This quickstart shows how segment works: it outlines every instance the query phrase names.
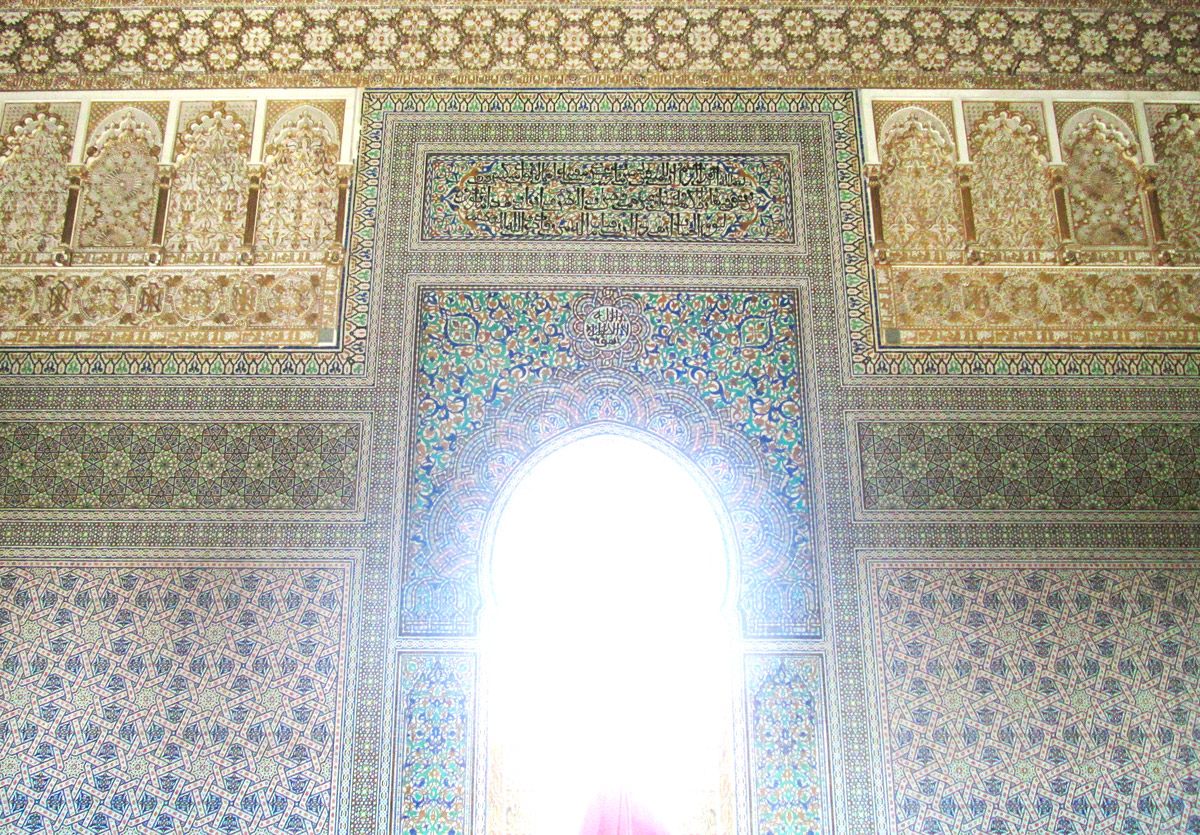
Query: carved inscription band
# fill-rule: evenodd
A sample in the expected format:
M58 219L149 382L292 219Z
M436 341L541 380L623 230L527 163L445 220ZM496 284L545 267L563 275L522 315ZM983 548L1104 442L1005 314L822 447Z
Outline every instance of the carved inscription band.
M789 156L781 153L737 154L605 153L436 153L426 156L422 241L632 241L785 244L797 242L792 196L792 174Z

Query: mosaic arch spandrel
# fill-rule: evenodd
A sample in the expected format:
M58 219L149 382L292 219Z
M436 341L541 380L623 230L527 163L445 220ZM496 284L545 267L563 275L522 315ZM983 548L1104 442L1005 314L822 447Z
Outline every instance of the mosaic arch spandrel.
M478 577L488 515L512 477L528 461L585 432L630 430L689 462L729 515L740 560L738 609L744 633L761 637L817 637L821 633L816 571L816 537L813 531L797 321L798 295L781 291L614 288L564 290L493 288L420 288L407 509L401 542L404 554L399 626L405 635L473 634L481 601ZM615 346L607 330L592 327L601 320L618 334ZM544 338L527 338L536 329Z

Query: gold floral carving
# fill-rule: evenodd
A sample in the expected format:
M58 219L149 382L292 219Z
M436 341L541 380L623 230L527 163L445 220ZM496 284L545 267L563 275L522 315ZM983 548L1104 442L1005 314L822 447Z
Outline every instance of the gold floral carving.
M893 331L892 343L910 345L1115 345L1200 346L1200 274L1195 270L1167 268L1044 268L896 267L877 270L881 326Z
M0 252L7 256L19 258L23 255L52 253L61 240L69 184L67 169L71 139L67 125L52 114L40 112L26 118L17 124L7 138L8 152L0 162Z
M268 146L264 159L265 170L257 223L256 250L259 254L285 253L292 258L321 259L330 245L336 242L336 221L339 184L337 165L337 144L323 125L303 109L291 123L282 129Z
M233 266L225 268L179 268L147 267L139 270L67 268L0 270L0 335L8 345L52 345L65 343L83 345L229 345L262 344L316 345L331 341L338 310L339 270L328 266L250 268Z
M1047 160L1038 148L1038 139L1032 127L1018 114L999 112L982 121L977 128L978 147L970 181L979 247L986 262L1006 262L1053 261L1058 242L1055 227L1055 214Z
M1149 244L1143 210L1137 161L1137 148L1120 130L1107 124L1097 115L1075 128L1063 141L1063 153L1066 164L1066 183L1073 235L1076 241L1083 246L1100 248L1142 246Z
M1158 154L1158 190L1164 226L1168 240L1172 246L1182 253L1191 255L1187 259L1193 263L1200 254L1200 123L1191 113L1178 113L1166 121L1159 131Z
M885 239L890 259L895 262L953 262L961 260L965 245L965 233L952 145L939 131L914 117L903 121L886 132L881 143L882 169L880 201Z
M233 258L243 241L249 185L247 170L249 138L245 125L234 115L220 109L216 109L196 120L181 137L183 152L178 156L170 194L167 219L165 248L169 256L178 261L212 260L221 253Z
M93 147L94 152L85 167L80 199L78 243L81 248L143 248L150 244L156 204L159 146L149 128L130 113L104 132Z

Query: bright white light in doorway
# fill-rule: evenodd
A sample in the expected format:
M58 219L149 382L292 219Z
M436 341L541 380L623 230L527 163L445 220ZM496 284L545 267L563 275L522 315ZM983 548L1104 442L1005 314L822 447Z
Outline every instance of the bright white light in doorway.
M685 814L699 784L711 779L725 723L730 722L730 625L722 613L728 566L720 523L706 494L682 466L650 445L617 435L600 435L574 442L538 463L514 490L497 524L490 565L494 602L487 615L490 733L505 741L505 770L527 786L532 835L575 835L588 802L599 790L621 785L643 800L668 827Z

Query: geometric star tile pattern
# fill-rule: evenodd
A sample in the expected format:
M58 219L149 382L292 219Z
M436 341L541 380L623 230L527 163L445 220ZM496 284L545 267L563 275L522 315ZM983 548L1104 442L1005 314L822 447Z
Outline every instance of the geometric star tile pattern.
M851 425L852 440L857 443L861 483L861 508L866 514L908 512L927 517L947 512L1070 511L1200 511L1200 475L1195 452L1200 446L1200 423L1171 421L1000 421L975 416L955 421L861 419Z
M76 559L17 564L11 557L0 568L0 818L5 831L156 835L163 833L333 833L349 626L351 560L265 558L236 563L192 553L187 560L156 564L146 553L133 553L123 562Z
M243 421L219 420L208 422L136 419L119 421L9 420L0 422L0 513L20 513L44 518L51 511L146 510L311 512L343 515L361 506L362 492L357 476L366 435L366 422L344 420L313 422Z
M1003 560L944 563L869 558L866 576L877 687L877 715L888 789L883 802L893 834L1050 832L1077 835L1200 831L1200 770L1195 747L1200 735L1200 638L1195 627L1200 595L1200 572L1186 563L1092 561L1088 566Z

